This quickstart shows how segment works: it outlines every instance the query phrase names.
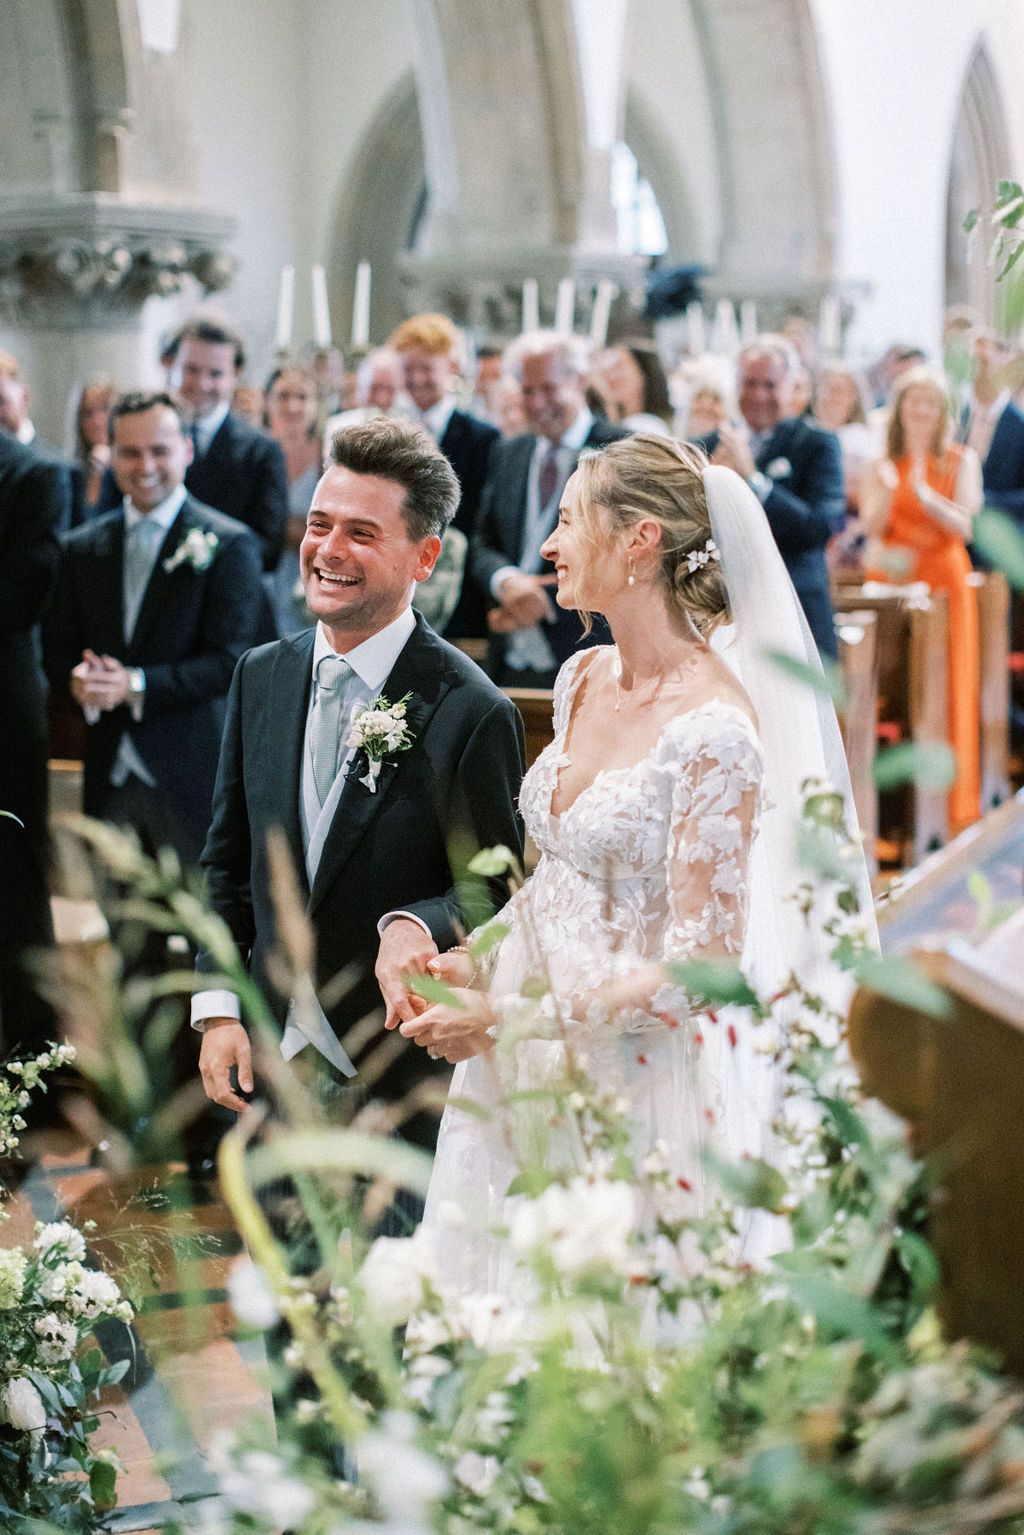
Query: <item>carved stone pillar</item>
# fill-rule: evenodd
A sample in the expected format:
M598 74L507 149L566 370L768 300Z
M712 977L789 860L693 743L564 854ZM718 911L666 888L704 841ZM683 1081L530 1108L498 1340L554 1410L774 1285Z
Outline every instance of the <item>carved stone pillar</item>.
M234 228L233 218L196 209L126 203L105 192L0 199L0 322L12 332L9 344L16 353L34 387L34 416L46 436L61 437L64 403L73 380L104 370L129 387L153 375L154 359L140 359L138 334L143 303L152 296L171 297L193 278L205 295L223 288L233 275L234 261L223 249Z

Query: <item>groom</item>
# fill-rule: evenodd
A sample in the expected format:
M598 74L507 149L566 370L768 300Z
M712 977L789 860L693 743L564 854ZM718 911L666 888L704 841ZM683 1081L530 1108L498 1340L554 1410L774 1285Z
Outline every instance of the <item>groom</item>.
M405 1050L398 1034L362 1027L360 1047L347 1032L386 1003L388 1025L413 1016L402 975L419 972L477 916L464 911L457 887L474 852L497 843L523 850L516 802L523 765L521 721L508 699L466 657L438 637L409 606L415 585L429 576L459 499L459 481L422 428L378 417L336 435L329 465L314 494L300 555L307 602L318 627L250 651L239 664L231 687L210 832L203 858L213 908L225 919L250 970L285 1026L281 1049L286 1059L299 1055L340 1093L347 1078L355 1102L369 1095L387 1105L401 1101L435 1066L422 1050ZM276 937L266 836L281 827L295 866L316 941L315 982L324 999L315 1020L292 1015L271 956ZM211 990L194 996L192 1025L204 1033L199 1064L208 1097L242 1112L246 1094L253 1086L249 1040L232 993ZM373 778L371 754L347 744L361 711L382 694L392 706L404 698L407 748L387 751ZM403 1127L405 1137L431 1144L437 1124L422 1115ZM344 970L347 983L340 998L328 984Z

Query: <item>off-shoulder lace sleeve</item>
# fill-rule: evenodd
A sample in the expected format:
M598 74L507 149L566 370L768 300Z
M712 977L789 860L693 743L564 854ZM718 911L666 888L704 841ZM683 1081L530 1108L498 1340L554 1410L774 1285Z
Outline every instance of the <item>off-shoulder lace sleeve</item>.
M668 921L663 957L674 962L697 957L738 956L742 948L748 907L748 863L759 810L762 766L759 748L749 728L737 718L733 723L720 719L683 764L673 791L667 866Z

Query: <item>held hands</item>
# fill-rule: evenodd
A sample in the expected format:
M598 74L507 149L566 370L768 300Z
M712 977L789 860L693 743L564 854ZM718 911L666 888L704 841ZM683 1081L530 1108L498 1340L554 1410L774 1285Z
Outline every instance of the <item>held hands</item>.
M386 1006L385 1028L394 1029L400 1024L412 1021L422 1007L422 1000L409 993L404 981L405 975L427 975L429 962L437 958L438 950L434 941L420 924L407 918L399 917L389 923L382 933L374 972Z
M71 671L70 690L73 698L82 708L104 711L112 710L129 700L129 673L122 663L108 655L98 656L92 650L86 649L83 653L83 660Z
M746 436L728 422L723 422L718 429L719 441L711 460L713 464L730 467L746 481L756 472L756 466Z
M247 1032L237 1018L215 1017L205 1020L199 1063L200 1071L207 1097L225 1107L244 1114L249 1108L249 1103L235 1092L230 1077L232 1068L237 1067L238 1088L243 1092L251 1093L253 1089L251 1048Z
M552 574L540 575L517 572L506 577L500 588L500 607L491 610L488 616L488 626L494 633L508 633L527 628L552 619L555 613L546 589L556 583L557 578Z
M453 987L458 1006L442 1003L425 1006L421 999L416 999L423 1010L418 1015L400 1025L400 1033L414 1043L427 1049L434 1059L442 1058L453 1065L494 1048L494 1039L487 1031L497 1021L486 994L467 987Z

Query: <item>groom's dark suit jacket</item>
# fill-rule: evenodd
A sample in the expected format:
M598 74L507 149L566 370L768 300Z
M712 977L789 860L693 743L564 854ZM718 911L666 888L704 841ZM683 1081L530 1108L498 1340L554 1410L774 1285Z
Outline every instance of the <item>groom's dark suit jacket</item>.
M318 989L351 966L355 981L339 1000L324 999L325 1011L339 1039L357 1022L383 1008L373 969L379 942L377 922L386 912L403 909L422 918L442 951L459 940L457 935L482 914L465 909L458 885L469 859L481 848L502 844L522 856L522 835L516 804L523 767L522 724L511 702L458 650L439 638L420 617L382 690L393 703L409 692L406 720L414 744L383 765L374 794L357 780L365 765L356 757L333 819L311 891L307 883L300 823L301 766L310 689L314 630L308 630L251 651L241 660L232 683L210 832L203 858L213 908L224 918L252 974L281 1020L288 1004L267 973L276 930L267 848L268 830L283 829L315 934ZM394 1102L436 1067L419 1047L404 1049L370 1088L374 1095ZM359 1067L383 1042L377 1030L363 1050L349 1052ZM501 901L508 893L499 881L492 891ZM200 955L200 969L214 969L208 956ZM385 1036L389 1052L401 1036Z
M845 496L839 443L835 435L800 417L781 420L756 459L756 467L774 482L764 504L766 515L821 655L836 659L837 651L825 548L833 534L842 530L845 518ZM718 445L717 432L699 440L699 445L711 457Z
M88 728L84 772L84 809L90 815L103 816L110 791L109 779L122 734L126 728L179 823L189 829L189 845L201 845L209 824L226 698L234 666L251 641L262 590L258 544L248 529L187 496L163 541L131 637L125 639L123 607L124 511L115 511L73 530L65 539L55 600L44 624L44 657L52 689L68 694L70 674L86 647L145 671L146 687L142 719L134 723L126 706L102 714L98 722ZM199 571L186 560L169 573L163 566L192 529L213 533L218 541L210 565Z
M504 566L518 566L522 558L529 470L537 439L532 432L498 443L491 454L490 467L481 502L480 513L469 553L469 569L480 590L487 594L487 606L495 606L490 591L491 578ZM578 613L556 608L554 620L542 628L560 666L578 647L609 641L609 633L600 619L586 640ZM626 431L597 417L592 425L583 447L592 449L629 435ZM488 664L494 674L503 660L508 635L492 636ZM552 575L554 567L545 560L541 573ZM554 513L545 536L552 530L558 514Z

